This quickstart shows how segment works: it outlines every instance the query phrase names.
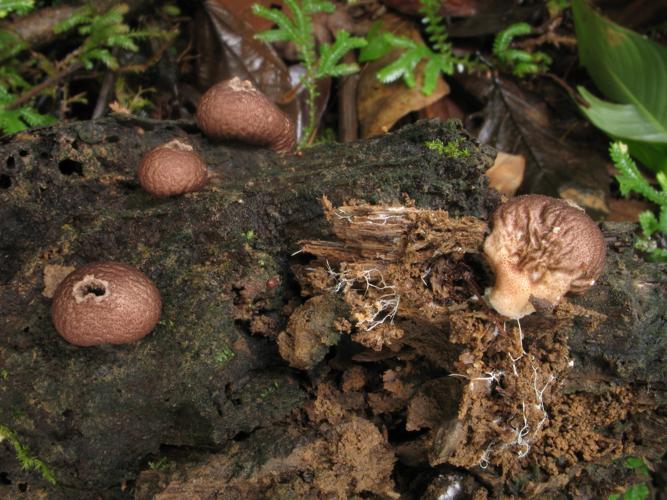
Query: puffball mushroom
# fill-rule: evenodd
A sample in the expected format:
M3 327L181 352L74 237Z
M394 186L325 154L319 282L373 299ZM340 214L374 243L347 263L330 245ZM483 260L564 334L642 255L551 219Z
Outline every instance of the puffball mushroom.
M138 169L137 174L140 183L145 190L156 196L164 197L178 195L199 190L208 182L208 171L205 164L201 158L194 150L192 146L177 139L175 139L151 150L143 156Z
M155 326L160 319L161 301L159 291L147 276L140 271L126 264L111 261L87 264L69 274L59 285L54 295L51 311L53 324L62 337L70 343L79 346L89 346L107 344L121 344L135 342L148 334Z
M518 319L535 311L534 302L556 305L568 291L580 293L592 286L603 271L606 249L604 238L600 230L579 206L567 201L540 195L527 195L514 198L499 207L493 215L493 230L484 243L484 253L496 276L495 286L487 293L489 302L496 311L509 318Z
M209 138L236 140L263 147L268 147L279 153L286 153L293 149L296 143L295 129L290 119L271 101L248 81L235 77L215 84L202 95L197 107L196 118L199 127Z

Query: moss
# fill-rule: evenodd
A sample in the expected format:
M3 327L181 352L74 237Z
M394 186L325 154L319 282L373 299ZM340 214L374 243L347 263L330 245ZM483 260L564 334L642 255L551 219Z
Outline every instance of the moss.
M235 352L227 346L223 346L220 350L215 353L213 358L216 362L220 364L224 364L236 356Z
M20 463L23 470L35 470L39 472L45 480L54 485L56 484L56 477L52 470L41 460L38 458L30 455L28 448L20 441L17 434L6 426L0 425L0 442L6 439L14 449L17 459Z
M440 139L436 139L425 141L425 146L429 149L433 150L450 158L460 159L463 158L469 158L471 154L470 150L463 146L462 145L463 140L460 138L456 138L445 143Z

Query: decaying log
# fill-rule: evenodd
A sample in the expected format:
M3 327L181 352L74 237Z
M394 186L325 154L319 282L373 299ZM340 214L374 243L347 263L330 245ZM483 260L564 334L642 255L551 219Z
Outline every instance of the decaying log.
M28 449L53 469L59 484L50 487L36 472L22 471L11 446L0 444L0 497L13 497L23 490L35 495L44 490L52 497L83 498L110 488L120 496L132 493L123 483L170 451L196 450L198 461L222 453L231 458L247 443L247 474L226 465L225 478L252 481L238 491L264 491L260 479L298 472L268 458L303 457L330 445L295 417L295 411L307 411L314 422L324 418L308 406L309 384L281 360L274 338L284 330L299 293L289 266L299 241L333 239L319 201L325 194L335 207L354 199L397 206L409 199L416 207L445 208L451 217L470 216L485 220L500 200L486 189L483 173L492 161L492 151L477 147L457 125L426 121L388 135L343 145L322 145L287 158L248 147L210 144L190 122L160 122L114 117L94 122L75 123L18 134L0 142L0 425L13 430ZM605 390L616 385L638 394L646 411L635 414L629 422L644 439L637 449L653 460L665 450L665 299L666 267L645 262L632 251L632 227L606 226L611 253L603 280L592 292L573 301L593 311L603 311L607 318L590 332L590 321L574 319L570 333L570 350L578 370L565 387L574 394L604 396ZM100 260L118 260L139 268L155 282L163 295L163 317L154 332L134 345L80 349L67 344L56 333L49 319L50 300L43 294L50 278L63 268ZM176 137L186 138L202 154L214 176L206 190L176 198L156 199L141 191L134 173L142 153ZM367 421L355 417L331 424L331 439L368 434ZM447 158L425 146L426 140L454 141L470 155L464 158ZM338 347L335 363L345 364L344 356L372 359L347 343ZM317 474L313 483L301 477L299 484L308 489L325 484ZM387 446L375 443L370 455L385 457ZM171 492L192 491L172 477ZM280 444L271 442L272 429L281 436ZM286 480L285 492L297 484ZM385 491L371 483L369 491Z

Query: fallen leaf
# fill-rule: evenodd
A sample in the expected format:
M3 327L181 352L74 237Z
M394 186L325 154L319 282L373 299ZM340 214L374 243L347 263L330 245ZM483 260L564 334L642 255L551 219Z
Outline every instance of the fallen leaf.
M46 264L43 271L44 287L42 295L47 298L52 298L59 284L71 273L76 269L72 266L67 266Z
M415 70L417 85L412 89L406 86L402 80L386 85L381 83L376 76L379 70L393 61L400 55L401 50L396 49L391 51L383 57L364 66L361 72L358 86L357 105L361 136L363 138L388 132L395 123L410 112L417 111L434 102L449 93L449 87L442 78L438 77L435 89L430 96L425 96L421 91L424 62L419 63ZM409 37L419 42L424 41L413 23L392 14L386 14L381 18L383 31L388 31L401 36Z
M624 199L615 199L613 198L609 200L610 213L605 220L617 222L637 222L639 214L647 210L652 210L653 206L648 202L642 200Z
M254 85L275 102L280 102L292 88L288 69L271 45L254 38L256 32L253 27L235 14L233 9L228 8L228 4L238 8L237 2L230 0L208 0L203 3L204 8L198 12L195 18L195 43L198 55L197 64L197 77L202 90L219 81L237 76L242 79L252 81Z
M479 141L507 153L524 156L526 163L525 177L519 192L538 193L571 199L587 209L603 214L610 212L606 201L611 179L606 167L606 160L591 148L590 143L574 140L573 134L567 135L571 125L570 120L558 121L542 97L524 90L511 80L490 77L486 80L485 107L482 112L483 120L477 132ZM474 82L466 87L484 95L478 82Z
M502 152L498 152L494 164L485 174L489 179L489 186L495 189L503 195L507 197L513 197L522 183L525 171L525 158L521 155L515 155Z
M462 121L465 119L465 113L450 96L444 96L444 97L425 107L419 112L420 119L426 119L437 118L444 121L451 119L458 119Z

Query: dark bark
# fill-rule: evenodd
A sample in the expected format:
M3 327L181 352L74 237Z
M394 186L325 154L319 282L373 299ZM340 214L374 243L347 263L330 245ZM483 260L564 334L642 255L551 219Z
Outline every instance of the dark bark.
M277 334L284 326L283 307L296 292L287 264L299 240L323 238L329 231L318 200L324 194L336 205L355 198L375 203L402 202L405 193L421 207L445 208L453 216L470 215L486 219L499 200L486 189L483 173L492 161L492 151L478 148L457 125L425 121L388 135L354 143L319 146L285 158L257 149L210 144L190 122L159 122L119 117L76 123L14 135L0 145L0 424L13 429L27 446L54 470L59 484L51 493L73 498L99 492L132 477L165 447L217 450L259 429L282 423L307 397L298 374L283 363L273 341L250 335L255 319ZM612 243L605 279L580 302L609 316L593 333L586 324L575 324L570 345L583 374L570 380L570 390L594 391L599 381L631 387L650 387L645 423L637 418L653 458L664 450L665 368L665 266L644 262L631 251L632 227L607 226ZM161 291L164 305L162 319L153 333L134 345L79 349L62 341L50 323L50 300L42 296L45 266L76 266L97 260L117 260L136 266L152 278ZM204 191L176 198L156 199L141 190L134 173L142 153L177 136L186 137L201 153L215 177ZM0 497L15 496L21 483L34 492L45 485L36 473L21 472L11 447L1 444L0 455ZM426 140L439 139L446 143L459 137L471 156L453 160L423 146Z

